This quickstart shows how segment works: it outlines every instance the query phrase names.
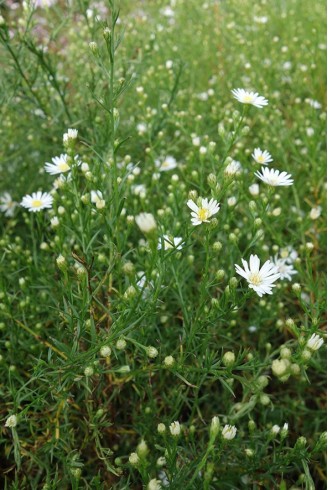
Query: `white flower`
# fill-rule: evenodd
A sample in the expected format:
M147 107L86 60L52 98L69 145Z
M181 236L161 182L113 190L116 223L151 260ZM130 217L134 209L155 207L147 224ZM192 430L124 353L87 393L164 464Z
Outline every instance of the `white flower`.
M187 206L192 210L191 215L192 216L191 221L194 226L199 225L204 222L209 222L209 218L218 212L220 208L220 204L214 199L210 199L210 201L206 198L201 198L201 206L199 206L193 201L191 199L187 201Z
M17 423L17 417L14 413L13 415L9 416L6 421L5 423L5 427L9 427L12 428L16 427Z
M235 264L235 268L237 273L246 279L249 284L249 287L255 291L261 298L263 294L272 294L272 288L275 287L274 282L280 278L280 274L277 267L268 259L260 269L260 261L258 255L250 255L250 262L249 267L246 260L242 259L244 270L239 265Z
M150 213L140 213L139 215L135 216L135 221L139 228L143 233L147 233L151 232L156 229L156 222L153 215Z
M225 175L230 176L239 175L241 172L242 167L239 161L233 160L225 167L224 172Z
M320 109L322 106L319 102L313 99L306 99L306 101L312 108L316 109Z
M273 435L277 435L280 431L280 427L278 425L274 425L271 429L271 431Z
M266 24L268 21L268 17L264 16L254 16L253 19L255 23L262 24Z
M312 208L310 212L310 217L313 221L314 220L320 217L322 209L321 206L317 206L319 207Z
M237 428L235 426L229 425L225 425L222 430L222 437L227 440L231 440L235 437L237 432Z
M32 195L28 195L24 196L20 204L22 206L28 209L29 211L33 212L37 212L43 209L52 207L53 199L53 197L48 193L43 193L39 191L37 192L32 193Z
M260 191L259 185L256 183L254 184L252 184L249 188L249 192L250 192L252 196L258 196Z
M308 340L306 345L310 350L315 351L319 349L323 345L324 341L319 335L313 334L312 335Z
M162 488L161 483L161 482L162 481L155 479L150 480L147 486L147 490L160 490Z
M181 431L181 427L179 422L178 421L174 421L176 422L171 423L169 427L170 433L174 436L179 436Z
M6 192L1 196L0 197L0 210L6 215L4 216L10 217L14 216L14 212L16 207L18 204L17 202L13 201L11 195L7 192Z
M256 148L253 153L252 156L255 161L260 164L267 165L268 163L273 161L271 154L266 150L262 151L260 148Z
M163 237L158 239L158 247L157 247L159 250L163 248L166 250L170 249L175 248L178 250L182 249L183 239L184 238L178 237L173 237L172 239L167 235L163 235Z
M297 251L295 250L290 246L280 250L280 254L281 258L285 260L288 263L292 263L297 259L298 255Z
M227 199L227 203L229 207L235 206L237 202L237 198L234 196L232 196Z
M262 174L258 171L254 173L257 177L265 183L271 186L289 186L293 184L293 179L291 179L291 175L286 172L279 172L279 170L271 169L264 167L261 168Z
M276 266L280 275L280 279L288 279L290 282L292 279L292 275L297 274L297 272L294 268L292 264L288 264L286 260L287 259L279 258L276 255L272 261Z
M91 201L92 203L97 205L97 203L101 202L103 199L103 195L101 191L99 190L91 190L90 194L91 196Z
M63 138L63 142L66 143L70 140L75 140L77 138L78 134L78 130L76 129L69 129L68 128L67 133L64 133Z
M139 184L131 187L131 190L134 195L139 196L143 198L146 196L146 186L143 184Z
M143 123L138 123L136 127L137 131L139 135L144 135L142 134L146 133L147 129L147 124Z
M60 174L63 173L67 172L71 169L67 162L68 156L67 154L62 154L58 157L51 158L53 163L46 162L46 163L44 167L46 172L52 175Z
M173 169L177 167L177 163L175 158L171 156L167 156L162 162L160 160L156 160L155 163L156 167L158 168L160 172L164 171L168 171Z
M262 96L261 96L257 93L253 92L249 92L243 89L238 88L231 91L234 97L240 102L246 104L250 104L258 108L262 108L262 107L267 105L269 101Z

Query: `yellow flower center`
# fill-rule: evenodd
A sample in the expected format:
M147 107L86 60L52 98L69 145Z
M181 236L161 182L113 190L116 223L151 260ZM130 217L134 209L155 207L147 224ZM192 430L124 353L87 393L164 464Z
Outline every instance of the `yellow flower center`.
M264 156L263 155L260 155L256 158L259 160L257 161L261 163L264 162Z
M252 96L248 94L246 95L244 95L243 102L246 103L251 103L253 100L253 96Z
M256 286L260 284L262 282L261 279L260 275L257 273L252 273L249 277L249 282L252 284Z
M66 162L63 162L59 164L58 167L61 172L65 172L69 170L70 167L69 166Z
M33 208L36 208L41 207L42 203L42 201L40 200L34 199L36 200L33 200L31 204Z
M198 217L200 221L204 221L208 218L209 214L209 213L208 209L204 208L200 208L198 211Z

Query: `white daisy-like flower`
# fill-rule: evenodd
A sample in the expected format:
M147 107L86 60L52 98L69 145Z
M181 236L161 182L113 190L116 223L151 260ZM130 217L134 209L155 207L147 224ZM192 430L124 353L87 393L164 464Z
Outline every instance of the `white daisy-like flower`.
M286 172L279 172L279 170L271 169L262 166L261 170L262 174L258 171L254 173L257 177L265 183L271 186L288 186L292 185L294 181L291 177L291 175Z
M20 204L22 206L29 210L31 212L37 212L43 209L52 207L53 199L53 197L48 193L43 193L40 191L32 193L32 195L28 195L24 196Z
M324 341L320 336L316 334L312 334L312 335L308 340L306 345L310 350L315 351L319 350L322 345L323 345Z
M19 204L13 200L11 196L7 191L0 196L0 210L6 215L4 216L10 217L14 216L15 207Z
M175 248L178 250L182 250L183 238L179 237L175 237L171 238L167 235L163 235L163 237L159 238L157 247L160 251L162 249L166 250L170 249Z
M268 104L268 100L264 98L264 97L255 92L249 92L243 89L238 88L231 91L234 97L240 102L244 104L249 104L254 106L258 108L262 108Z
M292 264L288 263L287 263L286 259L276 257L278 256L276 255L272 261L276 266L278 269L279 274L280 272L280 279L288 279L290 282L292 279L292 275L297 274L297 272L294 268Z
M288 264L295 262L296 258L297 260L298 255L297 251L290 246L287 247L282 249L280 249L280 257L285 260Z
M274 282L280 278L280 274L276 265L269 260L268 259L260 269L260 258L256 255L251 255L249 266L246 260L242 259L242 263L244 268L243 270L239 265L235 264L235 268L237 273L246 279L249 284L249 288L253 289L261 298L265 294L272 294L272 288L275 287Z
M241 164L239 161L233 160L225 167L224 172L225 175L228 176L240 175L242 168Z
M320 109L322 107L321 103L320 103L317 101L313 99L306 99L306 101L312 108L316 109Z
M94 204L96 204L100 201L103 200L103 195L101 191L99 190L91 190L90 195L91 202Z
M143 184L139 184L131 187L131 191L134 195L142 197L145 197L146 195L146 186Z
M266 150L262 151L260 148L256 148L253 153L252 156L255 161L256 162L260 164L267 165L268 163L273 161L271 154Z
M156 229L157 225L154 217L151 213L147 213L143 212L135 216L135 221L139 228L143 233L149 233Z
M58 158L57 156L51 159L53 163L51 163L47 162L44 167L46 172L52 175L55 175L67 172L71 170L71 169L67 162L68 158L68 154L61 154Z
M77 138L78 134L78 130L76 129L69 129L68 128L67 133L64 133L63 138L63 142L66 143L70 140L75 140Z
M249 191L252 196L258 196L260 191L259 185L256 183L249 186Z
M157 160L155 162L156 167L157 167L160 172L164 171L168 171L173 169L177 167L177 162L175 158L171 156L166 156L163 161Z
M235 426L229 425L228 424L224 426L222 430L222 437L227 440L231 440L235 438L237 432L237 428Z
M191 221L194 226L200 225L204 222L209 222L209 218L216 214L220 208L220 204L215 200L213 198L209 200L206 198L202 198L200 207L193 201L191 199L187 201L187 206L192 210L191 215L192 216Z

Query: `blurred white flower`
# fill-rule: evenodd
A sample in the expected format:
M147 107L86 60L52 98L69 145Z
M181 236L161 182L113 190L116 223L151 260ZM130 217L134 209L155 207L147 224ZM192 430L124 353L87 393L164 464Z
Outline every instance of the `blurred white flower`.
M202 197L201 201L201 205L199 206L193 201L191 199L187 201L187 206L192 210L191 214L192 218L191 221L194 226L200 225L204 222L209 222L209 218L218 212L220 208L220 204L214 199L210 199L210 202L207 198L203 199Z
M135 221L139 228L143 233L149 233L156 229L157 225L153 215L150 213L140 213L139 215L135 216Z
M224 174L227 176L231 176L238 175L241 173L242 167L239 161L233 160L225 167L224 172Z
M258 196L260 191L259 185L256 183L249 186L249 192L250 192L252 196Z
M279 258L278 259L277 254L272 261L276 266L278 269L279 274L280 272L280 279L288 279L290 282L292 279L292 275L297 274L297 272L294 268L292 264L288 264L286 260L287 259Z
M311 209L310 214L310 218L313 220L315 220L319 218L321 214L322 208L323 207L319 206Z
M272 294L272 288L275 287L274 282L280 278L280 274L277 267L268 259L260 269L260 258L256 255L251 255L249 266L246 260L242 259L242 263L244 268L243 270L239 265L235 264L235 268L237 273L246 279L249 284L249 287L252 289L261 297L265 294Z
M253 153L252 156L255 161L260 164L267 165L268 163L273 161L271 154L266 150L262 151L260 148L256 148Z
M32 195L28 195L24 196L20 204L22 206L29 210L31 212L37 212L43 209L52 207L53 199L53 197L48 193L43 193L40 191L32 193Z
M67 133L64 133L63 138L63 142L66 143L70 140L75 140L77 138L78 134L78 130L76 129L69 129L68 128Z
M171 435L175 436L179 436L181 431L181 427L179 422L177 421L170 423L169 429L171 434Z
M293 179L291 179L291 175L286 172L279 172L279 170L271 169L264 167L261 168L262 174L258 171L253 174L257 176L257 177L265 183L271 186L289 186L293 184Z
M163 237L159 238L157 248L166 250L170 249L175 248L178 250L182 249L183 239L184 238L178 237L173 237L172 239L167 235L163 235Z
M5 427L13 428L16 427L17 423L17 416L14 414L7 418L5 423Z
M313 351L319 350L322 345L323 345L324 341L319 335L313 334L312 335L308 340L306 345L308 348L309 349Z
M258 108L262 108L268 104L268 100L258 94L259 93L253 92L249 92L243 89L238 88L231 91L233 95L239 102L252 105Z
M158 169L160 172L164 171L168 171L173 169L177 167L177 163L175 158L171 156L166 156L163 161L159 160L155 160L155 164Z
M14 216L14 211L18 204L17 202L13 201L11 196L8 192L4 192L0 197L0 210L6 215L4 216L10 217Z

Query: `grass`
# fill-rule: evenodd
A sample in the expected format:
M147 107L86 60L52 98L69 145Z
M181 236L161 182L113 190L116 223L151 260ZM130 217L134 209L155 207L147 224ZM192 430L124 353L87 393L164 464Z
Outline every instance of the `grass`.
M325 3L300 0L255 3L236 1L152 1L93 3L83 0L70 3L59 1L47 6L1 4L0 47L1 74L0 221L1 441L1 482L4 489L142 489L325 489L325 347L325 231L325 46ZM291 274L276 281L272 293L260 297L234 269L253 254L277 264ZM256 147L269 151L273 159L267 167L291 173L294 185L271 187L253 174L262 168L251 155ZM201 205L200 197L219 201L220 210L198 226L192 226L188 199ZM39 190L53 196L52 206L34 213L20 205L23 197ZM270 102L261 109L238 102L230 91L237 88L256 91ZM62 153L71 171L51 176L43 166ZM78 130L77 137L62 138L69 128ZM228 171L238 161L237 172Z

